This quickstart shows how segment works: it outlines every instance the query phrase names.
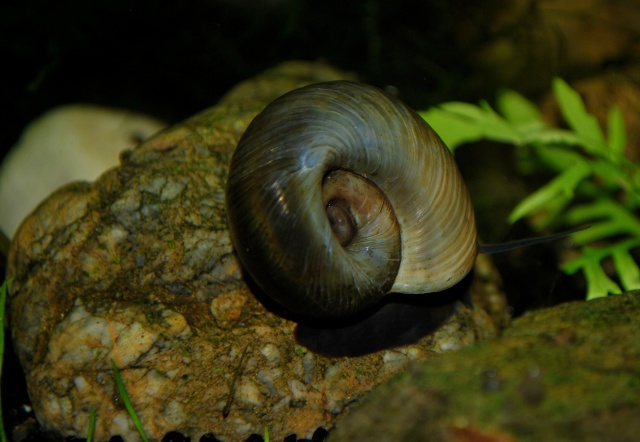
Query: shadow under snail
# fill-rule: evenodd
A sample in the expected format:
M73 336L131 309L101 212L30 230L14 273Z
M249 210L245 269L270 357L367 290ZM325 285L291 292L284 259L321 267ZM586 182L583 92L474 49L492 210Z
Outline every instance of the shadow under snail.
M473 269L478 248L474 213L467 189L452 155L440 138L420 116L399 100L374 87L355 82L335 81L314 84L289 92L268 105L250 124L241 138L231 161L226 192L227 217L235 250L244 268L265 293L287 309L307 316L322 317L351 315L375 304L389 293L423 294L442 291L455 285ZM485 248L488 253L500 249Z

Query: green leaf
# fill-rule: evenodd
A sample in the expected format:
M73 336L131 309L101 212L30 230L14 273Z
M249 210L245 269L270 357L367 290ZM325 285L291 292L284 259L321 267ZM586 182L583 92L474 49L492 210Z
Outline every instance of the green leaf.
M87 432L86 442L92 442L93 437L95 429L95 410L92 406L90 410L89 426L88 433Z
M601 186L610 192L620 189L633 193L636 191L634 182L630 181L629 176L621 171L620 166L608 160L604 161L592 161L594 173L599 179Z
M469 120L439 108L433 108L426 111L419 112L420 116L425 120L442 139L445 144L452 152L457 147L463 144L480 140L483 136L483 130L473 120Z
M583 146L592 152L599 150L605 145L605 139L597 119L592 115L587 112L582 99L578 93L574 90L563 80L559 78L554 78L553 83L553 89L562 113L563 117L578 136L582 138Z
M141 438L145 442L149 442L144 431L140 420L137 415L129 397L125 387L118 368L114 360L112 359L110 360L114 376L114 377L120 396L131 419Z
M578 183L590 175L591 171L586 162L578 162L532 194L527 197L516 206L508 217L509 223L514 223L523 217L531 214L538 210L541 210L548 203L560 195L571 198Z
M533 151L534 159L538 160L538 162L548 170L556 172L561 172L579 162L586 162L586 158L574 149L561 145L550 143L537 143Z
M637 216L640 206L640 167L624 157L627 141L626 130L620 109L612 108L608 114L607 141L597 119L587 111L580 95L561 79L556 77L553 82L553 89L562 114L570 130L546 126L536 105L512 90L500 93L497 100L498 115L485 100L477 106L465 103L446 103L422 114L451 147L483 139L514 144L519 147L516 153L518 171L522 173L555 173L555 177L519 203L508 217L511 223L526 216L534 227L541 228L560 222L569 226L589 224L590 228L573 235L574 242L582 245L582 256L563 264L563 270L569 273L583 271L587 281L588 299L620 292L620 286L606 274L601 264L603 259L612 259L620 283L626 290L640 286L640 269L630 253L631 249L640 247L640 221ZM597 241L603 244L598 249L587 246Z
M561 194L550 200L545 204L544 208L532 214L528 220L529 222L536 231L540 231L548 227L558 219L560 214L563 212L573 199L571 195Z
M609 137L608 142L612 160L617 164L623 158L627 143L626 130L624 120L618 107L616 105L610 109L608 116L608 133Z
M587 281L588 289L586 299L589 300L607 296L609 294L617 294L621 293L620 287L606 275L600 264L596 262L587 261L583 269Z
M609 294L616 294L621 293L620 287L606 275L600 263L606 254L606 251L584 247L582 256L569 261L565 263L561 266L563 271L568 274L573 274L580 270L584 272L588 290L586 298L588 300L606 296Z
M640 221L624 207L615 201L607 199L601 199L594 202L573 207L565 214L564 219L569 225L592 224L591 228L577 233L573 237L575 242L579 244L584 244L609 238L624 235L640 237Z
M497 105L498 109L508 122L516 126L525 127L539 127L544 125L541 115L536 106L530 101L523 96L516 92L511 90L500 91L497 100Z
M580 142L579 138L573 132L561 129L541 127L529 130L523 133L523 143L530 144L546 145L552 147L559 148L563 148L567 146L574 146Z
M563 264L561 269L570 275L580 270L584 271L588 287L587 299L591 299L621 292L620 287L606 275L601 263L605 258L612 257L616 272L625 290L630 290L640 288L640 270L630 254L630 250L640 247L640 238L637 237L599 248L583 247L582 255Z
M515 144L520 144L522 140L519 132L486 105L485 108L461 102L449 102L419 113L422 118L435 130L445 143L452 150L462 144L483 139Z
M617 274L619 274L622 285L626 291L638 289L640 288L640 270L627 249L617 248L613 254L613 259Z

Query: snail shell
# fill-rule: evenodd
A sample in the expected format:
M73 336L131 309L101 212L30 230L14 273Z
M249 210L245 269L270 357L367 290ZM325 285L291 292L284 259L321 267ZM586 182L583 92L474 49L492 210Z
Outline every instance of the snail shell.
M456 284L473 268L477 251L476 229L473 210L466 187L452 156L437 134L413 111L400 101L376 88L356 82L335 81L310 85L288 93L273 102L253 120L242 137L232 158L226 192L226 202L231 235L237 255L252 278L274 300L292 311L311 316L342 316L352 314L376 303L387 293L425 293L442 291Z

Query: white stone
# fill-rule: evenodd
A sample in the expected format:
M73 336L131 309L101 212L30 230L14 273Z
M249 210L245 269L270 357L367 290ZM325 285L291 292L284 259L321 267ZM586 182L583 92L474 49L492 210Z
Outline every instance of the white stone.
M267 343L266 345L262 347L260 351L267 360L270 365L276 365L280 363L281 357L280 351L276 345L271 343Z
M253 382L249 380L245 380L237 386L235 396L238 401L248 404L259 406L263 404L263 398L257 385Z
M108 169L118 164L118 155L123 149L131 148L165 127L164 123L147 116L123 110L87 105L73 104L52 109L26 127L17 143L5 158L0 168L0 227L8 237L12 237L20 222L49 194L63 185L77 180L93 180Z

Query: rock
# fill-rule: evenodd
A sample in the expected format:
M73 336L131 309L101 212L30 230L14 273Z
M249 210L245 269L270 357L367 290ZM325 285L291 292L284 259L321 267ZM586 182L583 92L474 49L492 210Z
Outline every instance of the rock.
M24 131L19 140L4 160L0 168L0 227L10 238L24 217L30 212L49 194L64 184L78 180L94 180L105 170L118 164L118 155L122 150L133 147L164 128L166 124L154 118L129 111L89 105L73 104L52 109L30 124Z
M574 302L527 313L513 322L500 339L471 346L426 362L412 364L407 371L372 393L339 423L329 437L331 441L365 440L388 441L457 441L461 440L524 441L635 441L640 433L640 343L638 337L640 310L640 291L591 301Z
M547 90L552 77L559 76L569 80L585 73L599 71L603 66L620 65L635 60L639 49L636 37L640 25L639 0L550 0L543 2L535 0L523 0L511 2L496 0L483 0L459 9L460 16L455 21L456 32L451 35L463 52L467 50L469 63L473 72L471 81L488 83L497 88L514 88L525 93L538 93Z
M367 392L411 363L496 335L506 319L506 303L486 256L479 258L479 273L444 294L394 299L363 318L347 323L298 323L246 283L231 247L224 207L224 185L231 152L249 121L269 102L285 92L309 83L351 77L319 63L288 62L234 88L219 104L167 130L137 148L122 154L120 167L107 170L95 183L74 183L58 190L24 221L12 241L7 275L13 278L9 302L10 324L14 346L24 369L36 416L44 428L66 436L85 437L92 408L96 413L96 441L120 435L129 442L139 438L119 398L110 364L112 359L119 368L131 400L148 437L157 440L172 429L194 439L211 432L220 440L239 441L268 429L273 441L291 434L309 438L318 427L331 428L347 410Z

